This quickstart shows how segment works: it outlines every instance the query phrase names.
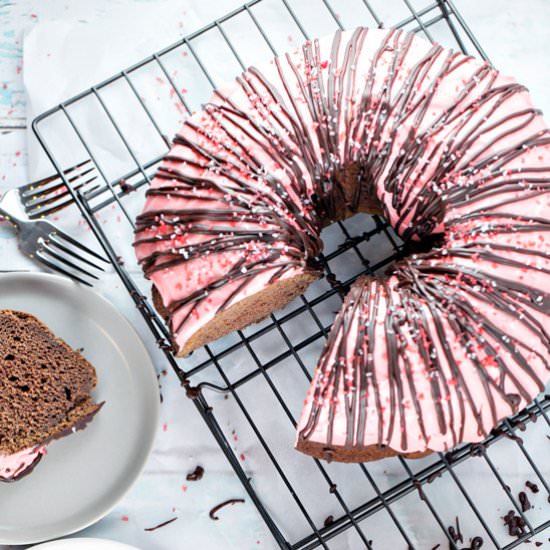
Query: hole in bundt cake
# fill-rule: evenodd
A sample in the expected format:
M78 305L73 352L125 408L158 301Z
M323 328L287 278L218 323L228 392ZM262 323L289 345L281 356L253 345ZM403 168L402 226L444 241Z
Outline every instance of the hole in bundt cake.
M410 239L404 242L402 250L403 256L407 256L429 252L434 249L439 248L444 244L444 235L440 234L426 236L421 241L417 241Z

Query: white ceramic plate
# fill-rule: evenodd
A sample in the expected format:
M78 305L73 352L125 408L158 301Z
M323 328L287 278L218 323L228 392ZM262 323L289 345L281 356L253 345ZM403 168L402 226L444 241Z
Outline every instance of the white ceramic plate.
M94 292L55 275L26 273L0 274L0 309L15 309L31 313L48 325L53 332L75 348L84 348L83 354L97 369L98 383L93 395L96 402L105 401L104 406L86 429L48 445L48 453L31 475L13 483L0 483L0 544L29 544L60 537L81 529L97 521L111 510L140 474L151 448L158 422L159 404L158 384L150 357L139 337L127 320L106 300Z
M113 541L101 539L83 538L71 538L47 543L32 547L33 548L28 550L112 550L140 550L135 547Z

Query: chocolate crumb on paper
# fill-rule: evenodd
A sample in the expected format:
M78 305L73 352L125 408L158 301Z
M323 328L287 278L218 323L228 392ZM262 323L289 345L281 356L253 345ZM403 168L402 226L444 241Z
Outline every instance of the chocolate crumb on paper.
M193 472L187 474L186 479L188 481L198 481L202 479L204 474L204 468L199 465L198 465Z
M243 499L240 498L236 499L230 499L219 504L215 506L210 510L209 515L211 519L216 521L220 518L216 515L219 510L226 506L233 505L237 503L243 503L246 501Z
M512 509L503 517L504 525L508 527L508 535L512 536L520 537L526 534L526 524L522 517L518 515L516 515L514 511Z
M334 519L333 515L329 515L324 521L324 527L328 527L329 526L333 523L334 523Z
M518 498L521 505L521 508L522 512L526 512L532 508L532 506L528 498L526 492L522 491L518 494Z
M538 485L530 481L526 481L525 485L534 493L538 493L539 492L539 488Z
M119 183L120 188L123 194L127 194L135 190L135 187L124 179L121 179Z

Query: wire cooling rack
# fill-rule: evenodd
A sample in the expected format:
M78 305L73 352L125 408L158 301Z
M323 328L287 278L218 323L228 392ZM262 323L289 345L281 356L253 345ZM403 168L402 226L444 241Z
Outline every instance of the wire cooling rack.
M307 290L306 294L262 323L229 336L202 349L188 359L178 360L171 354L167 329L150 303L150 290L129 250L135 217L143 202L143 194L183 117L207 99L213 89L249 65L279 54L308 38L357 25L398 27L423 34L425 38L488 59L483 50L451 0L423 3L413 0L254 0L172 45L44 113L34 120L32 127L45 152L70 189L82 213L105 250L157 342L266 523L279 547L287 549L334 548L482 548L510 549L530 540L550 525L549 484L545 477L547 455L535 451L550 430L550 396L540 397L527 409L506 421L482 444L466 445L446 454L435 454L415 462L398 458L362 465L334 465L310 459L292 451L292 437L275 438L273 434L291 434L317 357L344 294L357 275L378 273L406 251L382 218L361 215L333 225L324 232L325 252L321 259L327 276ZM227 414L239 415L252 441L262 454L261 468L278 489L274 499L245 469L228 432ZM99 187L84 194L71 188L62 171L84 156L91 159L103 181ZM519 485L506 465L520 461L529 473ZM265 395L265 406L249 402L250 395ZM103 219L116 217L122 220L115 231ZM289 395L288 380L296 381L297 395ZM232 413L219 397L232 396ZM433 543L419 543L423 531ZM493 506L487 506L487 492L492 491ZM262 421L269 405L269 426ZM279 502L285 502L285 509L276 509ZM538 503L530 509L529 499Z

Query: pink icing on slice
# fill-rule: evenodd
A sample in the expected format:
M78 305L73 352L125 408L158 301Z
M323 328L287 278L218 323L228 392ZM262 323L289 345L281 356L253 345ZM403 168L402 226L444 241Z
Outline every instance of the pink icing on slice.
M31 447L9 455L0 454L0 479L5 480L12 480L25 473L25 470L33 465L41 455L45 454L45 447Z

